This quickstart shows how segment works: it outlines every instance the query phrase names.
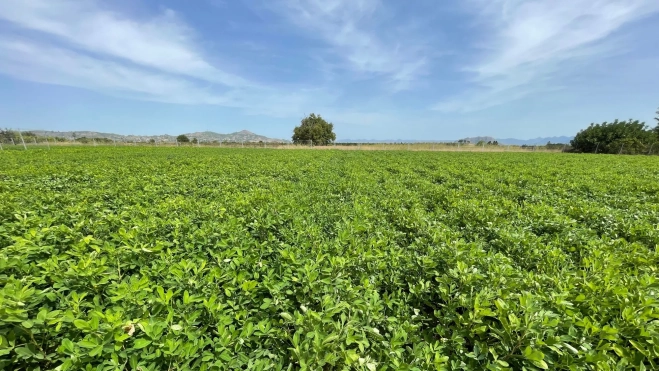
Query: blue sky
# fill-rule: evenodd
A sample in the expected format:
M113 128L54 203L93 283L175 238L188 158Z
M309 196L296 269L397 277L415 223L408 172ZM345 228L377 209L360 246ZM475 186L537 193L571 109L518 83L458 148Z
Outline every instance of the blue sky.
M478 135L524 138L573 134L590 123L635 117L654 125L653 115L659 103L659 0L412 0L163 0L0 0L0 126L26 129L91 130L129 134L170 134L206 130L224 133L245 129L272 137L287 138L303 116L314 111L334 123L338 139L454 139Z

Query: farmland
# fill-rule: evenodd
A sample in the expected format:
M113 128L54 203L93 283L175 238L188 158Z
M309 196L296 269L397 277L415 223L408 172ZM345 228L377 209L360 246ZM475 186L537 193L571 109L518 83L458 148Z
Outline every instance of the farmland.
M283 151L262 149L121 147L57 147L50 150L0 151L0 369L178 370L187 369L435 370L659 369L659 180L659 161L654 157L533 153L481 153L392 151Z

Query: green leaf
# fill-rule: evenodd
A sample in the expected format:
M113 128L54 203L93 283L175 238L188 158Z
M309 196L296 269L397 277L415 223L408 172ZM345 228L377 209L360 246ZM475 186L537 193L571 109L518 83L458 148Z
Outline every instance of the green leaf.
M71 340L67 339L64 339L62 342L62 347L63 345L64 349L71 353L73 353L75 349L74 344Z
M544 359L544 355L541 351L537 350L533 350L530 346L527 346L524 350L523 355L524 353L525 358L531 361L541 361Z
M141 349L151 344L152 341L151 340L143 339L137 339L134 343L133 349Z
M85 321L80 319L75 319L73 322L74 326L79 329L84 330L89 330L90 328L89 324Z
M85 340L83 340L77 343L81 347L90 349L95 347L99 344L95 341Z
M36 355L36 353L31 347L25 346L20 346L22 347L18 347L14 348L14 352L19 356L23 358L30 358Z
M339 337L339 336L335 334L332 334L323 339L322 344L325 345L330 343L338 339Z
M89 355L92 357L94 357L102 353L103 351L103 345L99 345L89 352Z
M532 361L533 364L538 367L542 369L548 369L548 366L544 360L541 360L537 361Z
M130 365L132 370L137 370L138 364L138 358L137 354L134 354L129 357L129 365Z
M36 318L42 323L47 320L48 316L48 311L45 309L41 309Z

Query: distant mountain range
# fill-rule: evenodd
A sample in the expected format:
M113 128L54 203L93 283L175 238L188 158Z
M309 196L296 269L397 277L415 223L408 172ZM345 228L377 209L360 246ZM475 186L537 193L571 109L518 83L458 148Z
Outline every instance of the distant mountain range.
M547 142L569 144L573 137L564 136L548 137L540 137L532 139L521 139L509 138L499 139L489 136L479 136L477 137L471 137L461 139L466 140L472 143L477 143L480 141L498 141L499 144L508 145L545 145ZM405 140L403 139L387 140L355 139L342 139L337 141L337 143L452 143L458 140Z
M64 132L56 131L52 131L32 130L32 132L39 136L61 137L71 139L86 137L87 138L105 138L120 141L129 141L146 142L152 139L162 142L175 142L177 135L123 135L111 133L105 133L90 131L68 131ZM210 142L214 141L223 142L288 142L287 140L271 138L256 134L247 130L226 134L222 134L209 131L189 133L183 134L191 140L194 138L202 142Z
M105 138L120 141L129 141L146 142L152 139L161 142L175 142L177 135L123 135L111 133L105 133L90 131L54 131L32 130L32 132L39 136L61 137L71 139L86 137L87 138ZM290 140L271 138L256 134L247 130L226 134L222 134L210 131L187 133L183 134L191 140L195 138L203 142L221 141L228 142L288 142ZM522 145L543 145L548 142L555 143L569 143L573 137L564 136L548 137L542 137L531 139L526 139L507 138L499 139L489 136L472 137L462 139L467 140L472 143L477 143L480 141L498 141L499 144ZM336 142L338 143L448 143L455 142L458 140L407 140L401 139L383 140L361 139L341 139Z
M553 137L540 137L532 139L527 139L527 140L511 138L497 139L499 144L522 145L544 145L549 142L557 144L569 144L574 137L572 136L555 136Z

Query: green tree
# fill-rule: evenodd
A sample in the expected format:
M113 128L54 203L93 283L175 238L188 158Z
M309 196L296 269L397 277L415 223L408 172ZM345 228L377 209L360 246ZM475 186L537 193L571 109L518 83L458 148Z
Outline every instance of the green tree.
M648 145L655 141L654 135L644 122L636 120L620 121L616 119L613 123L592 124L587 128L580 131L570 143L575 152L580 152L591 153L595 152L600 153L611 153L615 154L621 152L632 154L643 153Z
M333 124L326 121L319 115L312 113L301 121L301 125L295 128L292 138L294 143L309 143L310 140L315 145L326 145L336 140L336 136L333 130Z
M198 143L198 139L197 138L193 138L192 141L193 144L197 144Z
M5 141L10 141L14 138L18 138L18 136L17 132L11 130L7 128L8 129L1 130L0 128L0 140Z
M182 135L177 136L177 142L182 143L186 143L190 142L190 140L186 135L180 134Z

